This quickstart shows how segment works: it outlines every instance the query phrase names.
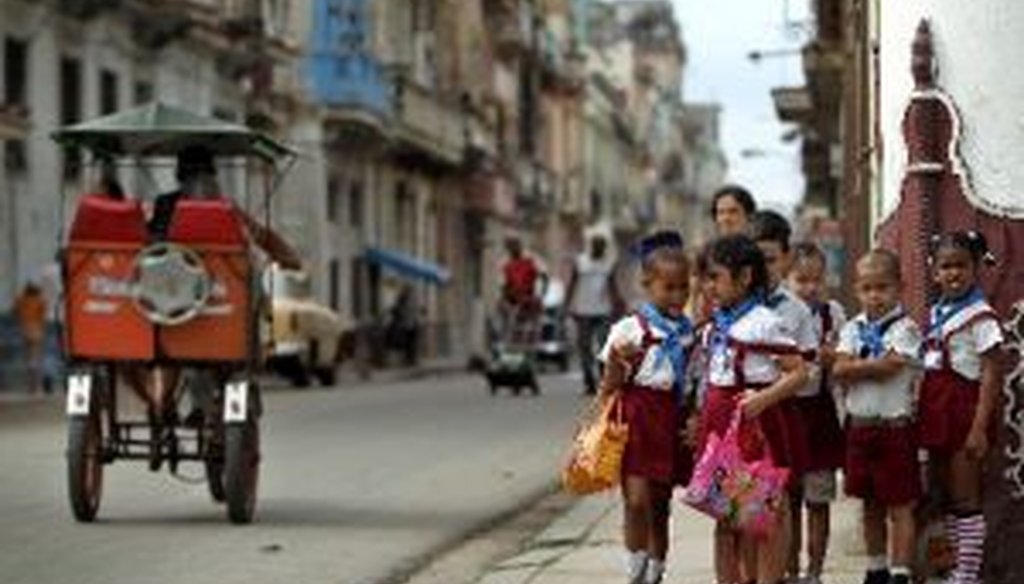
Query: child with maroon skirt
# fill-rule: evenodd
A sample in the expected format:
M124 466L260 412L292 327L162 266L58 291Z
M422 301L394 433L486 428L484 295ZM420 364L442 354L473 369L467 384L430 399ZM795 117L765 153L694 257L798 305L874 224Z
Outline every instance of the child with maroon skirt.
M692 400L686 394L688 357L694 341L693 326L683 312L689 296L690 267L679 236L673 232L662 232L644 240L641 245L642 282L649 300L637 312L613 324L600 358L605 365L600 396L606 400L614 391L619 394L629 432L622 464L622 493L624 504L624 537L628 561L628 583L633 584L659 584L663 580L669 541L669 520L671 491L675 485L688 483L692 471L693 453L686 441L687 418L692 412Z
M978 270L983 262L992 261L986 241L980 233L958 231L941 236L934 242L932 264L941 299L932 308L926 334L925 373L919 401L921 446L928 450L932 484L943 495L940 499L947 503L947 531L955 550L956 562L953 580L956 584L977 584L982 563L986 525L981 510L983 460L992 440L994 425L991 421L1000 382L998 354L1003 337L998 318L978 285Z
M791 550L789 572L794 577L799 576L803 506L807 507L807 550L808 564L803 584L820 584L823 571L830 532L830 504L835 501L837 492L836 470L842 467L845 457L845 441L837 410L830 370L834 361L834 352L840 331L846 322L845 311L839 303L824 298L825 287L826 257L818 246L808 241L793 246L793 260L788 282L790 289L811 308L820 345L817 355L820 376L808 391L797 392L796 406L807 435L814 438L808 442L809 452L808 466L801 480L802 500L794 502L793 543Z
M875 250L862 257L856 265L855 291L863 312L842 328L832 374L845 391L847 457L845 467L845 491L863 501L862 530L869 561L863 584L909 584L915 537L914 508L922 490L914 421L914 391L919 372L921 336L917 326L898 302L901 283L899 259L889 251Z
M743 454L749 460L760 459L766 449L778 466L791 467L792 441L781 404L808 382L808 368L794 339L787 332L781 318L762 303L770 283L764 255L752 239L741 235L718 239L711 245L708 257L710 274L717 308L702 344L707 364L707 389L702 408L697 451L702 452L710 434L724 435L738 410L743 419L740 435ZM756 539L743 535L722 521L716 526L714 559L718 584L753 582L768 584L783 582L788 545L789 517L788 502L783 500L775 531L766 538Z
M815 316L807 305L783 284L791 268L792 256L790 241L792 231L788 221L775 211L759 211L754 215L751 228L752 237L764 255L769 275L769 290L764 304L779 316L787 333L796 341L799 350L810 366L810 381L797 392L793 398L783 401L778 407L784 421L789 449L787 456L792 474L790 482L790 534L790 548L788 552L787 571L792 579L799 577L799 554L802 538L802 524L803 479L811 465L811 441L806 431L803 413L799 406L800 399L817 393L819 385L816 358L820 345L820 337L816 327Z

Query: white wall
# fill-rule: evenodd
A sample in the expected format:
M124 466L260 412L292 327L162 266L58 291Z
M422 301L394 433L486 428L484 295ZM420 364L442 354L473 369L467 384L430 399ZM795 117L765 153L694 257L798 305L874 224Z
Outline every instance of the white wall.
M956 102L962 117L961 153L971 174L975 205L1004 216L1024 219L1024 169L1021 146L1024 142L1024 76L1018 72L1024 33L1024 3L1001 0L901 0L879 2L881 9L881 116L884 151L882 178L881 208L876 210L876 220L892 211L898 203L900 182L906 154L900 129L901 119L913 86L910 70L911 44L920 18L930 18L938 66L938 83Z
M59 127L60 60L63 55L80 59L82 74L81 112L84 120L99 115L99 76L101 69L108 69L118 76L119 108L132 106L134 82L141 80L153 83L156 98L208 115L215 106L241 111L241 89L216 76L213 59L199 46L175 44L156 54L139 53L131 39L129 29L117 15L107 15L84 24L53 16L49 5L39 6L18 0L0 0L0 39L11 36L28 42L28 99L31 128L26 142L28 171L23 181L7 178L0 185L0 197L7 203L7 197L14 197L17 216L13 225L0 221L0 241L6 247L12 236L4 227L16 229L16 266L3 266L3 283L0 287L0 310L9 305L11 290L30 278L38 278L54 260L62 220L66 222L79 188L73 185L67 192L65 212L61 215L62 161L60 152L49 134ZM126 188L134 190L134 182L127 181Z

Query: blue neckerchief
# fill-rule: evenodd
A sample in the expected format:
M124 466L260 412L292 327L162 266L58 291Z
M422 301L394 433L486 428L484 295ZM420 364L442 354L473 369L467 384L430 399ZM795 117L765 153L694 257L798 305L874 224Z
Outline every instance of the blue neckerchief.
M930 319L928 331L926 337L930 338L941 335L942 328L955 316L971 305L986 300L980 287L976 286L965 294L958 298L950 299L943 299L933 306L930 312Z
M711 340L712 350L719 350L725 347L728 343L728 333L732 326L757 306L762 304L762 300L760 296L752 296L732 308L719 308L714 311L712 316L713 320L713 328L711 334Z
M674 374L673 391L677 404L682 404L683 391L685 386L687 365L689 357L688 346L692 343L693 327L690 319L684 316L678 319L667 318L660 313L656 307L647 302L640 309L640 315L653 327L665 336L656 349L654 367L660 367L664 360L669 358Z
M891 325L905 316L905 312L902 307L898 307L877 321L864 320L858 324L858 334L862 358L877 358L885 354L884 336Z

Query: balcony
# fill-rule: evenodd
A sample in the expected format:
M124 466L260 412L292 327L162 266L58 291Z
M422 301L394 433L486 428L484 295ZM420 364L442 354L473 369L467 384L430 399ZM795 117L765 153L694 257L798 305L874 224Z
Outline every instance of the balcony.
M27 108L23 106L11 104L4 104L0 103L0 140L17 140L26 138L29 127L29 113Z
M498 54L504 58L513 58L532 49L533 17L531 6L528 2L506 1L492 3L496 5L486 11L487 20L486 24L491 33L494 46Z
M112 11L120 8L121 0L59 0L56 7L60 14L72 18L80 20L89 20L100 16L102 13Z
M445 101L439 96L414 83L405 82L400 84L396 92L395 107L397 126L396 130L399 146L410 150L411 154L425 155L428 159L444 166L456 166L461 164L466 143L465 138L466 125L462 111L457 103Z

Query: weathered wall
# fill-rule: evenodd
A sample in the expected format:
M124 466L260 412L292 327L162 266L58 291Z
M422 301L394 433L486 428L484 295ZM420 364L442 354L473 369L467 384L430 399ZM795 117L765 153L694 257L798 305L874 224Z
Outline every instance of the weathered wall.
M909 74L911 41L920 18L930 19L934 35L940 84L956 102L963 119L960 150L971 176L974 205L1001 215L1024 218L1024 166L1021 162L1020 145L1024 140L1024 126L1017 122L1024 117L1024 76L1014 73L1019 65L1021 41L1024 36L1024 3L1001 0L979 0L972 2L957 0L902 0L898 2L883 2L881 8L881 126L884 142L883 189L880 206L876 206L876 220L896 207L906 152L899 134L902 115L913 85Z

